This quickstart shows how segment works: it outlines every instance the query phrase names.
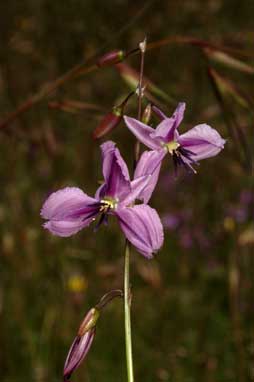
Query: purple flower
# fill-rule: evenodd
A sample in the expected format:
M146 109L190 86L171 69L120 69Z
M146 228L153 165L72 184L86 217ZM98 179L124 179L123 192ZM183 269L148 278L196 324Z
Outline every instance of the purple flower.
M43 218L48 220L43 226L55 235L66 237L71 236L86 227L98 217L100 217L96 227L99 227L103 223L107 223L108 215L115 215L122 230L127 239L135 246L137 250L147 258L151 258L153 254L157 252L162 245L163 241L163 230L161 222L157 212L146 204L134 205L135 199L142 200L147 203L156 184L158 175L157 170L157 154L148 154L140 160L137 166L133 181L130 181L128 169L118 150L113 142L109 141L101 145L104 182L96 192L95 197L90 197L77 187L68 187L51 194L42 207L41 214Z
M252 203L254 199L254 195L252 191L248 190L242 190L240 194L240 203L244 205L248 205Z
M180 232L180 244L182 248L187 249L191 249L193 245L193 238L190 230L184 229Z
M162 218L163 226L168 229L171 230L176 230L179 226L181 222L181 218L179 214L169 213Z
M180 135L177 130L183 118L185 107L185 103L179 103L172 117L168 118L160 111L157 110L162 120L159 124L156 129L154 129L147 125L133 118L125 116L124 119L127 126L140 141L151 149L161 152L162 159L168 152L172 157L175 168L180 165L182 165L189 170L196 172L193 168L191 164L197 164L198 161L203 159L215 156L223 149L225 142L221 137L217 131L206 124L201 124L194 127L186 133Z

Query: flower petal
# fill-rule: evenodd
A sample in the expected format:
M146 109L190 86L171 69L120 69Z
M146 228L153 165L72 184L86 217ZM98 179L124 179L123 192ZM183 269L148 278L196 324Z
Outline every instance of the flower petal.
M133 207L120 209L116 211L120 226L124 233L126 237L134 246L141 254L148 258L152 258L154 253L155 253L159 250L163 243L164 238L163 229L160 219L156 211L147 205L141 204L143 205L137 205Z
M131 191L121 202L119 207L121 208L124 207L128 206L136 200L134 199L139 199L140 201L140 195L141 195L143 191L149 183L151 178L151 175L144 175L146 176L141 176L135 179L131 182Z
M157 139L151 138L151 136L155 131L155 130L147 125L133 118L128 117L124 115L124 119L127 126L132 132L140 142L152 149L160 149L161 147L160 139L156 138Z
M172 118L176 119L175 120L176 129L179 126L183 119L186 106L185 102L180 102L174 112Z
M103 173L105 181L105 185L101 188L100 193L100 197L107 196L113 197L123 198L129 193L131 188L129 174L128 169L119 151L115 146L115 143L111 141L108 141L101 145L103 165Z
M205 124L201 124L196 126L187 132L179 136L178 141L182 147L187 149L194 154L193 156L193 160L197 161L217 155L224 147L225 141L216 130Z
M56 235L65 237L73 235L83 228L89 225L99 211L99 201L90 197L77 187L67 187L51 194L44 204L41 210L41 216L49 221L44 224L44 227Z
M85 206L89 206L93 204L98 202L95 198L90 197L86 194L80 189L76 187L66 187L55 192L50 195L43 205L41 212L41 216L45 219L51 220L52 219L61 220L77 212L82 210Z
M82 229L89 225L94 219L95 214L94 216L89 219L85 220L80 219L76 220L69 221L71 220L60 220L62 221L55 220L51 220L43 224L43 227L48 230L53 234L57 236L64 237L68 237L73 235L80 231Z
M153 111L157 116L160 120L166 119L168 117L161 111L163 110L160 110L157 106L153 105L152 104L152 109Z
M65 362L63 375L64 379L64 381L66 381L70 379L71 375L78 367L82 361L85 357L89 350L93 341L95 333L95 328L92 328L91 330L87 332L81 337L77 336L74 340L72 344L68 354Z
M158 125L156 129L151 136L153 138L159 138L163 139L164 143L169 142L177 138L178 137L175 137L176 130L180 124L183 118L185 109L185 103L179 103L176 109L171 118L166 118Z
M162 161L167 152L163 149L160 150L146 151L142 154L136 167L134 175L134 179L144 175L151 175L150 179L147 185L143 189L137 198L144 201L146 205L150 199L156 185L157 184L161 166Z

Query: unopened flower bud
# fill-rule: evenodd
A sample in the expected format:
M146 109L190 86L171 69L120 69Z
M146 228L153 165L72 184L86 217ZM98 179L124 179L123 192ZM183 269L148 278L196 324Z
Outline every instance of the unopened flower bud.
M65 362L63 375L64 381L68 381L71 375L78 367L87 354L90 348L93 341L96 329L96 323L100 314L97 308L93 308L89 310L79 328L78 333L73 342L70 349Z
M150 121L152 112L152 107L150 103L146 106L146 107L143 112L142 118L141 120L143 123L148 125Z
M78 336L82 336L88 331L95 326L100 314L98 310L94 308L93 308L91 309L90 309L80 326L78 333Z
M121 122L123 115L123 106L121 105L119 106L115 106L112 110L112 111L108 113L104 116L102 120L93 133L93 137L94 139L98 139L102 137L111 131Z
M132 92L128 94L128 95L123 101L120 105L116 106L113 107L112 111L106 114L102 120L93 133L93 137L94 139L98 139L102 137L106 134L113 130L119 124L123 118L123 115L124 109L130 98L133 96L134 92Z
M113 65L122 61L126 56L125 52L122 50L116 50L114 51L108 52L98 59L96 63L98 67L108 66Z
M98 319L100 315L100 311L111 301L115 298L123 296L123 290L112 290L103 296L95 307L89 310L81 324L79 328L78 333L73 342L68 353L64 366L63 377L64 382L69 380L73 372L78 368L80 364L87 354L92 344L95 335L96 329L96 324Z
M76 336L72 344L66 359L64 367L63 376L64 381L65 381L69 380L72 374L78 367L87 354L92 344L94 338L95 332L95 327L94 327L88 331L82 336Z

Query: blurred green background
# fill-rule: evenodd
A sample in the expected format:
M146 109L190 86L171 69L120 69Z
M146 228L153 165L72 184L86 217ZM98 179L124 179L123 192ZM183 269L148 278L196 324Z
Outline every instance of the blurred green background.
M83 60L116 48L134 49L145 36L152 42L171 36L189 36L240 51L218 59L213 54L222 51L211 49L205 53L198 45L175 43L148 51L145 58L145 76L176 101L188 103L182 130L204 121L216 128L227 141L225 148L217 157L201 162L197 175L181 174L175 179L171 162L164 163L158 187L151 202L161 215L165 228L165 242L162 250L149 262L133 250L131 264L131 282L133 290L132 318L135 371L137 381L208 382L254 381L254 268L253 183L252 164L253 142L253 84L254 1L250 0L172 0L150 1L46 0L0 1L0 120L4 121L5 117L45 83L49 83ZM92 133L104 114L131 90L113 66L73 78L0 131L1 160L0 165L1 186L0 207L1 236L0 241L1 260L0 277L0 373L2 382L45 381L60 381L67 352L85 313L111 288L122 288L124 240L115 222L94 234L92 226L71 238L57 238L43 230L39 214L42 203L51 191L70 185L79 186L89 194L94 193L101 178L99 142L92 140ZM126 381L123 318L123 308L120 300L115 300L105 311L99 322L95 340L87 359L73 377L72 381ZM132 165L134 139L122 123L107 137L117 142L128 164ZM175 105L154 95L166 113L171 114ZM138 71L139 55L127 59L126 63ZM134 117L138 111L135 98L126 111ZM71 102L71 108L63 110L55 103ZM208 65L216 71L208 77ZM92 111L87 102L95 107Z

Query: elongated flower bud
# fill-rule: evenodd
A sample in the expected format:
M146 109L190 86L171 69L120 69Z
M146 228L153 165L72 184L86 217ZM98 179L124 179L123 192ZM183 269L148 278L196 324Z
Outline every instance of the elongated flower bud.
M64 381L68 381L73 373L79 366L83 360L86 356L92 344L95 334L97 321L100 315L101 310L110 302L115 298L123 296L123 290L112 290L103 296L95 307L89 310L81 324L78 331L77 335L74 339L69 351L64 365L63 378Z
M64 381L68 380L71 376L71 375L78 367L82 361L85 357L89 350L93 341L96 329L95 326L100 314L98 309L94 308L89 310L79 328L78 333L73 342L71 346L65 362L63 375Z
M66 359L64 367L63 377L64 381L65 381L69 380L72 374L78 367L87 354L90 348L94 338L95 332L95 327L94 327L88 331L82 336L76 336L72 344Z
M116 51L112 51L105 54L97 60L97 66L100 67L113 65L122 61L126 56L125 52L122 50L114 50Z
M148 125L150 121L152 112L152 107L150 103L149 103L144 110L141 121L145 124L147 124Z
M123 115L123 108L121 104L120 106L114 107L110 112L105 115L100 123L94 131L93 133L93 137L94 139L98 139L102 137L114 129L121 122Z
M88 331L95 326L100 314L98 310L94 308L93 308L91 309L90 309L80 326L78 333L78 336L82 336Z
M102 137L114 129L121 121L123 117L123 115L124 109L130 98L133 96L134 92L132 92L128 94L128 95L123 101L120 105L116 106L113 107L112 111L106 114L98 126L93 133L93 137L94 139L98 139Z

